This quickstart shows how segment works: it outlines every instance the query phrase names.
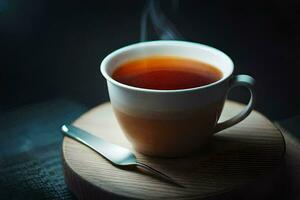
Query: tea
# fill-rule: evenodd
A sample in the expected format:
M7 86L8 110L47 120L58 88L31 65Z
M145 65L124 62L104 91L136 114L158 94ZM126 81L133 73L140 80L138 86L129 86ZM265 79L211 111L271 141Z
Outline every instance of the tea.
M200 44L182 41L164 41L160 40L135 44L116 50L105 58L101 64L101 71L106 80L111 104L117 120L125 135L136 151L153 156L174 157L188 155L210 145L213 138L213 134L235 125L247 117L253 108L254 98L253 93L254 79L246 75L232 76L234 68L232 60L225 54L215 48ZM236 86L243 86L250 90L251 96L250 102L242 112L223 122L218 122L229 90ZM126 88L122 83L127 84Z
M222 72L215 67L209 64L202 62L190 59L178 57L170 56L153 56L145 58L131 61L125 63L121 65L113 72L112 77L114 79L121 83L131 86L148 89L165 90L170 90L185 89L203 86L217 81L222 78Z

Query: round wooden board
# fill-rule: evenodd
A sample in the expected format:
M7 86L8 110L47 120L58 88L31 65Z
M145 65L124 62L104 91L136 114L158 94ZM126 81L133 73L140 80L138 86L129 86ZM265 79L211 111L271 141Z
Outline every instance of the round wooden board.
M235 126L219 133L215 134L213 142L209 150L192 155L188 157L176 158L156 158L147 156L134 152L139 161L143 162L170 176L185 187L182 188L163 181L155 177L136 170L121 169L111 164L92 150L80 143L67 137L64 138L62 151L64 172L66 182L70 190L80 199L118 198L157 199L200 199L222 194L231 191L236 188L249 184L272 171L278 167L285 151L285 146L283 138L278 129L265 117L256 111L253 111L248 118ZM74 122L75 125L110 142L120 145L124 147L131 148L130 144L122 132L115 118L110 103L105 103L91 110L83 115ZM244 105L230 101L227 101L221 117L221 121L234 115L242 109Z

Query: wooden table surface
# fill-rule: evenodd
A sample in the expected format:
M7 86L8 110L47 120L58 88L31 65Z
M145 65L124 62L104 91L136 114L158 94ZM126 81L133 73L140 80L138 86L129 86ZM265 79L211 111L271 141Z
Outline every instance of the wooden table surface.
M281 122L275 124L282 132L284 136L286 144L286 152L283 165L283 168L281 172L281 179L279 180L279 184L277 190L279 191L273 191L282 197L280 199L295 200L300 200L300 144L299 139L292 135L300 135L300 132L294 132L291 135L290 131L298 131L298 128L294 130L290 130L285 127L285 123L279 123ZM290 120L290 123L293 123L293 126L300 126L300 118L297 120Z
M216 135L211 149L204 153L183 158L171 159L165 159L149 157L135 152L138 159L171 176L178 182L185 186L185 188L178 188L146 174L137 171L123 170L113 166L100 156L90 149L79 143L69 138L64 138L63 147L63 164L66 181L71 191L80 199L115 198L164 199L178 199L231 198L256 199L260 197L264 199L270 196L277 186L280 178L283 158L285 147L283 138L280 132L269 120L255 110L247 119L235 126ZM122 132L114 117L110 104L104 104L93 109L76 120L74 124L106 140L128 148L132 147ZM243 105L228 101L224 110L223 118L228 118L241 110Z

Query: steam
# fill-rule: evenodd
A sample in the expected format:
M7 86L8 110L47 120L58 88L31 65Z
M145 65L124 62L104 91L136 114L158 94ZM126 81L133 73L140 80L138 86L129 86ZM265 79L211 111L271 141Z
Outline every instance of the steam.
M148 22L150 21L152 25L154 30L159 38L163 40L170 40L181 39L183 38L180 33L176 30L175 26L168 20L161 9L160 5L158 0L148 0L142 14L141 21L141 30L140 41L146 41L149 39L148 36L148 27L149 29ZM177 0L173 0L173 8L176 9L178 8L178 2Z

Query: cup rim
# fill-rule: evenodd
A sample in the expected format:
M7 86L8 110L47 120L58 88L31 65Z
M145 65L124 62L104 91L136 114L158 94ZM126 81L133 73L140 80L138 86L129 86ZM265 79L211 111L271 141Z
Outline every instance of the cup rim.
M228 55L221 51L213 47L207 45L194 42L175 40L153 40L155 41L150 41L134 43L118 49L112 52L106 56L103 60L100 65L100 70L105 79L111 83L117 86L130 90L138 91L142 92L159 93L168 93L189 92L194 91L202 89L206 89L216 85L218 85L228 79L232 74L234 69L234 65L232 60ZM215 52L226 58L229 62L231 66L231 69L227 76L224 76L220 79L219 80L209 84L202 86L195 87L182 89L168 90L150 89L137 87L124 84L113 79L107 72L107 63L114 57L133 48L142 47L140 46L149 45L157 45L159 44L164 45L162 44L185 45L200 46L204 49Z

